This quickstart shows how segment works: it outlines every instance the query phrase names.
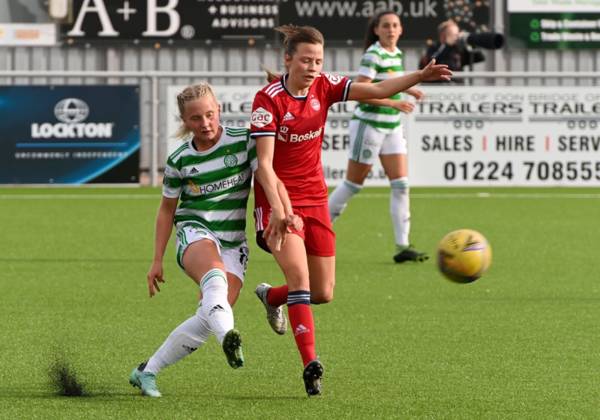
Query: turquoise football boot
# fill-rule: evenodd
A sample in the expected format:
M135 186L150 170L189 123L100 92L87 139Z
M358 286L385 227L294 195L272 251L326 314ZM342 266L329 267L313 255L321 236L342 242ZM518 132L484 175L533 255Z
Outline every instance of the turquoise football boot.
M139 367L135 368L131 373L129 378L129 382L132 386L137 387L141 389L143 395L156 398L161 397L161 394L157 388L156 383L156 378L155 374L148 372L143 371L147 363L142 363Z

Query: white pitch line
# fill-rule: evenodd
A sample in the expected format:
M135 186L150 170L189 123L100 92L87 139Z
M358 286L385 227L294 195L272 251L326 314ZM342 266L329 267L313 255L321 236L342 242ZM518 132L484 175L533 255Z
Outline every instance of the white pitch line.
M446 193L411 193L411 198L418 199L478 199L482 198L493 199L600 199L600 193L501 193L487 192L457 193L450 192ZM0 194L0 200L154 200L158 201L162 198L160 193L152 194L54 194ZM353 198L371 199L376 198L389 198L389 193L376 193L362 192Z
M419 199L477 199L481 198L498 199L600 199L600 193L501 193L480 192L476 193L411 193L409 197ZM389 198L389 193L366 193L364 194L357 194L352 198Z

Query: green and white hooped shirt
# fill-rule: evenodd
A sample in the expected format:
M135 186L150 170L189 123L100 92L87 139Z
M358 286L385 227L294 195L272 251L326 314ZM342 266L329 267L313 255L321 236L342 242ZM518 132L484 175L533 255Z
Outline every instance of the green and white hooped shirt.
M403 52L396 47L394 52L390 52L384 49L377 40L367 49L361 60L358 74L372 79L372 83L404 75ZM356 108L352 119L359 119L381 131L386 132L390 132L401 125L401 113L399 110L389 107L370 105L361 103ZM397 100L401 99L402 95L399 93L389 98Z
M255 141L250 138L248 129L223 127L221 138L212 148L204 151L196 151L190 138L168 157L165 169L163 184L163 196L170 198L180 198L174 221L175 225L190 224L209 230L216 236L223 248L234 248L245 242L246 212L247 202L250 191L252 174L257 166Z

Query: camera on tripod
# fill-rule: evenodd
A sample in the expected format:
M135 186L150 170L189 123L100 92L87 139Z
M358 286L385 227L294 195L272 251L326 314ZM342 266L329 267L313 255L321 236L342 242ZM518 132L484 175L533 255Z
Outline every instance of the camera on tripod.
M471 33L464 31L460 33L458 42L462 43L467 46L484 48L485 49L500 49L504 44L504 36L499 33L493 32Z

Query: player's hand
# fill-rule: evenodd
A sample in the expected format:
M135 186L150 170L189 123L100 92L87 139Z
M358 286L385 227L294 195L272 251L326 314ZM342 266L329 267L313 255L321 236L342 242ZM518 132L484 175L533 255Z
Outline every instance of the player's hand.
M263 233L263 237L267 243L268 247L273 251L280 251L285 241L285 235L287 231L287 226L286 219L285 215L281 212L272 210L270 216L268 225Z
M443 64L434 64L437 62L433 58L427 65L426 67L420 70L421 80L425 82L430 81L436 81L440 80L449 81L451 80L452 72L447 65Z
M299 216L295 214L290 214L290 215L286 217L287 232L291 234L292 230L300 231L302 230L304 225L303 223L303 219Z
M392 107L402 112L407 114L411 113L414 109L414 104L410 102L406 101L394 101L392 105Z
M160 289L158 283L164 283L162 262L154 261L147 275L147 282L148 286L149 296L152 297L158 292L160 292Z
M425 96L424 92L419 89L413 87L407 93L414 97L416 100L420 100L424 98Z

